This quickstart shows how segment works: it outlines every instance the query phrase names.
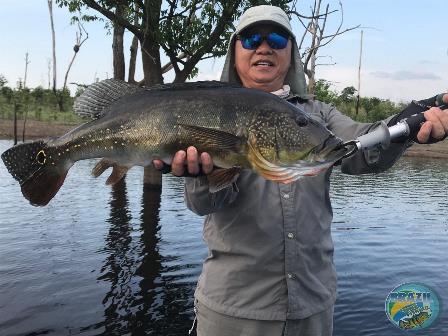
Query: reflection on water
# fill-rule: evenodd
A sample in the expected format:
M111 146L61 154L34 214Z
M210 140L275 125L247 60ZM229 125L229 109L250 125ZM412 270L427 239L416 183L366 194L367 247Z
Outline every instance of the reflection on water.
M184 206L182 180L165 175L163 190L142 190L142 169L132 169L125 180L113 187L104 186L105 176L94 180L88 173L96 162L88 160L78 163L72 168L62 189L46 208L31 207L22 196L16 183L0 163L0 188L3 200L0 204L0 335L186 335L193 319L192 309L194 288L207 250L202 241L202 219L189 212ZM335 261L339 277L339 295L335 311L335 336L358 335L400 335L404 333L389 322L384 311L384 302L390 290L405 282L424 282L439 291L444 302L448 304L448 263L445 256L448 245L448 197L446 189L448 178L448 161L429 161L407 158L400 161L392 170L378 175L348 176L334 171L331 192L334 209L333 236L336 248ZM419 335L448 334L448 322L445 312L437 325L422 331ZM0 140L0 153L12 143Z

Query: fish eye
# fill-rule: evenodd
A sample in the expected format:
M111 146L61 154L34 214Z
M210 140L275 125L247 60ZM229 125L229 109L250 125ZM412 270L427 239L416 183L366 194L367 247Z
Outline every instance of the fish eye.
M42 150L41 150L37 153L36 157L36 161L40 164L42 165L45 164L46 160L46 155L44 151Z

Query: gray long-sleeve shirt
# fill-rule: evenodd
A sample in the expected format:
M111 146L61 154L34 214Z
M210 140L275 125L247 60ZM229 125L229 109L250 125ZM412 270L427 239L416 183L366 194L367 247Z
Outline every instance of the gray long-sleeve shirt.
M323 311L335 303L337 291L337 279L333 261L333 243L331 235L332 210L329 193L331 168L317 176L303 178L294 183L286 185L266 180L250 170L244 170L233 185L216 193L209 193L206 177L186 178L185 198L188 208L200 215L206 215L203 234L209 250L198 284L195 295L199 301L215 311L236 317L267 320L301 319ZM367 132L376 125L355 122L329 105L318 102L310 101L299 106L323 123L340 138L349 140ZM343 161L341 169L344 173L355 174L381 171L390 167L409 144L393 144L387 151L373 150L365 153L361 152Z

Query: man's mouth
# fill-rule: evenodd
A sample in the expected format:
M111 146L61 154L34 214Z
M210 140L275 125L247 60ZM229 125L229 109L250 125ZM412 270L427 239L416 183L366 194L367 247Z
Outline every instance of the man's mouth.
M253 65L256 66L266 66L266 67L270 66L274 66L274 65L271 61L265 60L260 60L256 62L255 61Z

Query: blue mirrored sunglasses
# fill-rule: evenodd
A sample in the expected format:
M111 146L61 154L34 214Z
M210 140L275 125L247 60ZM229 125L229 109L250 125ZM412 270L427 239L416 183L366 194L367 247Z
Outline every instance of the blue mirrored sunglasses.
M257 49L262 43L265 40L272 49L284 49L287 45L289 38L290 37L274 32L264 36L258 33L250 34L252 35L246 36L241 34L236 36L238 40L240 40L242 45L244 49L253 50Z

